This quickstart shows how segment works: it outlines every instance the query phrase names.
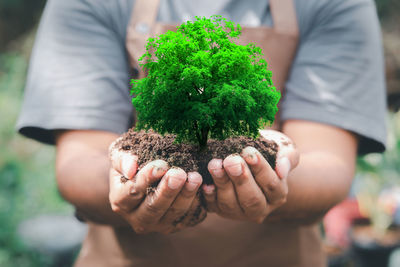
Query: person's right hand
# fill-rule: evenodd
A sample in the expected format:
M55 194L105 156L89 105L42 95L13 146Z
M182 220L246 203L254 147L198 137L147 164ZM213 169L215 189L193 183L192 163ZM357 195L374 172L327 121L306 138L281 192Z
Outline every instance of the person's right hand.
M196 172L191 172L187 173L178 168L170 168L166 162L161 160L156 160L149 163L137 172L137 161L138 157L122 151L112 145L110 147L110 154L112 165L110 172L110 190L109 197L112 209L126 220L131 226L135 232L141 234L153 232L168 233L175 232L189 226L195 225L202 221L206 216L206 211L201 207L198 196L196 197L198 189L202 183L202 178L200 174ZM159 182L154 190L151 189L153 184Z

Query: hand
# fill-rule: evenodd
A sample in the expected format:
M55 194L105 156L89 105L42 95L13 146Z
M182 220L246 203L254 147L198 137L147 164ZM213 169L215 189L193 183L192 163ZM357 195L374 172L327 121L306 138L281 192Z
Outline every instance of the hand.
M258 223L262 223L271 212L281 206L286 202L288 191L287 177L290 171L294 169L298 164L299 160L299 153L295 148L292 141L286 136L279 132L271 130L263 130L259 132L263 138L274 141L278 144L277 163L274 171L269 164L259 151L252 147L247 147L242 151L240 155L231 155L224 159L214 159L209 162L208 169L214 181L214 185L204 185L203 190L208 210L227 218L252 221Z
M205 218L206 214L205 210L201 207L197 192L202 182L202 178L200 174L196 172L185 173L182 169L176 168L169 168L168 164L164 161L158 160L150 162L137 173L137 161L138 157L116 149L111 144L111 156L112 166L110 170L110 189L109 198L113 211L119 214L129 223L136 233L147 233L154 232L169 233L177 231L188 226L192 226L200 222ZM157 183L156 189L151 186Z

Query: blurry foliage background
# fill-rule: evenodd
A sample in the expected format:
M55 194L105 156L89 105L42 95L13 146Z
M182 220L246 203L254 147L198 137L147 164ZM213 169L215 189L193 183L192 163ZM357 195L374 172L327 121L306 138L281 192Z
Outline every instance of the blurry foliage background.
M16 232L19 223L23 220L42 213L72 213L72 207L62 200L57 190L54 177L54 158L55 152L53 147L43 145L15 134L15 124L21 103L29 57L37 24L46 0L1 0L0 5L0 266L4 267L13 266L48 266L48 259L26 248L17 237ZM379 15L382 23L385 42L385 51L388 64L387 70L388 84L390 88L399 88L400 70L400 0L376 0ZM388 152L399 156L400 142L397 138L394 147L395 151ZM396 162L390 162L384 166L398 168L400 164L396 156ZM399 123L399 118L390 122ZM379 160L385 160L384 156ZM395 117L399 117L399 112Z
M57 191L54 176L54 158L55 152L53 147L43 145L15 134L15 125L22 99L29 56L33 41L36 25L45 2L44 0L0 0L0 7L0 267L48 266L49 259L25 247L16 235L18 224L23 220L44 213L72 213L72 207L62 200Z
M4 50L9 42L14 40L18 40L21 35L28 32L32 30L32 26L36 24L46 1L44 0L1 0L0 5L0 50Z

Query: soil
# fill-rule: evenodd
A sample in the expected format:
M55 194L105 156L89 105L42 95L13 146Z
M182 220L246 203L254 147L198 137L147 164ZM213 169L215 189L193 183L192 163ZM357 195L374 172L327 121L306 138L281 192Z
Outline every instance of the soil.
M161 159L167 162L170 166L181 167L185 172L195 171L199 172L202 176L205 184L212 184L212 179L207 169L208 162L214 158L223 159L231 154L240 153L242 149L248 146L253 146L262 154L269 163L273 169L275 169L278 146L274 141L267 140L261 137L255 140L251 138L242 136L223 140L208 140L207 147L204 151L200 150L198 146L193 144L181 144L175 143L175 135L168 134L163 136L153 131L135 131L133 128L121 136L123 137L114 145L118 148L138 156L138 163L139 169L143 167L149 162L157 159Z
M224 140L208 140L207 147L205 150L200 150L198 146L193 144L179 144L175 142L175 135L168 134L163 136L153 131L135 131L133 127L127 132L114 144L114 148L122 150L138 156L138 162L139 170L149 162L157 159L161 159L165 161L172 167L181 167L185 172L198 171L202 176L204 184L213 184L212 179L207 169L207 165L211 159L216 158L223 159L231 154L240 153L242 149L248 146L253 146L262 154L269 163L273 169L275 169L278 146L275 142L261 138L255 140L248 137L242 137L231 138ZM206 209L206 204L200 190L195 199L195 203L191 209L183 216L171 224L176 231L186 226L193 226L199 223L205 219L207 214ZM148 187L147 193L152 194L155 190L157 183Z

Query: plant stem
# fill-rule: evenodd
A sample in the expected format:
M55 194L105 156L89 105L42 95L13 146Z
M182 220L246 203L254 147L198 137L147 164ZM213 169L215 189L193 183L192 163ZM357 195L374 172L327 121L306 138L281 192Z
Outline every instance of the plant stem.
M199 129L197 122L198 121L194 121L193 125L194 131L196 134L196 138L197 138L200 149L200 150L204 150L206 148L207 144L209 129L210 131L209 127Z
M207 128L204 128L200 129L201 132L199 141L200 149L203 150L206 148L207 144L209 130L208 126Z

